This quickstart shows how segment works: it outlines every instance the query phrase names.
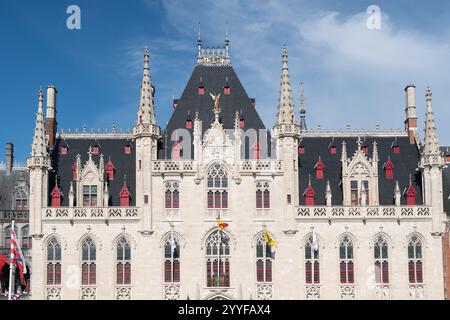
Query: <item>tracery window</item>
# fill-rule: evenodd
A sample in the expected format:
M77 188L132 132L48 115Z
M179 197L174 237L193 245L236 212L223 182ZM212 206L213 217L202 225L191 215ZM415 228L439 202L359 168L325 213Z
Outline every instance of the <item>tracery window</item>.
M387 240L382 236L378 236L374 244L374 258L375 278L375 282L379 284L389 284L389 246Z
M180 196L179 189L179 182L175 181L169 181L165 183L165 208L170 209L179 208L180 204L180 199L179 201Z
M272 248L270 244L266 242L264 237L264 233L261 233L258 237L256 241L256 276L257 282L272 282L273 257Z
M366 205L369 205L369 181L367 180L357 181L359 180L351 180L350 183L351 204L353 206L362 205L362 196L361 198L362 192L363 187L364 185L365 193L366 197L365 202Z
M171 233L166 239L164 245L164 283L176 283L180 282L180 243L178 237Z
M256 208L266 208L264 209L270 208L270 187L269 182L264 181L260 181L256 183Z
M83 188L83 206L91 207L92 206L97 206L97 186L95 185L84 185Z
M208 208L228 208L228 182L227 173L225 167L218 163L214 163L216 164L211 165L208 171L207 188L207 200Z
M57 239L54 237L48 241L47 246L47 285L61 285L61 272L62 268L61 261L61 246Z
M206 263L207 287L230 287L230 246L229 244L230 240L227 234L221 230L217 230L210 234L206 241Z
M28 209L28 195L27 191L25 187L18 187L15 193L15 209L18 210L24 210Z
M305 280L307 284L320 284L320 257L319 253L320 249L318 245L314 249L313 240L312 236L308 238L308 239L305 245Z
M131 247L129 241L125 237L121 237L117 243L116 250L116 285L131 285Z
M94 243L91 238L86 238L82 244L82 285L96 285L96 247Z
M413 284L418 283L423 283L423 266L422 243L418 237L414 235L410 239L408 245L408 263L409 283Z
M339 251L339 260L340 282L342 284L354 284L354 263L353 246L353 242L349 236L345 236L340 240Z

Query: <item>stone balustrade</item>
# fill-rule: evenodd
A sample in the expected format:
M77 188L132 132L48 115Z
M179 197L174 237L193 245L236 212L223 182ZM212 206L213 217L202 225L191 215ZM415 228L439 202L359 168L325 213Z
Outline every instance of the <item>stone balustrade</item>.
M57 207L51 208L42 208L42 219L45 220L139 220L141 217L141 209L134 207Z

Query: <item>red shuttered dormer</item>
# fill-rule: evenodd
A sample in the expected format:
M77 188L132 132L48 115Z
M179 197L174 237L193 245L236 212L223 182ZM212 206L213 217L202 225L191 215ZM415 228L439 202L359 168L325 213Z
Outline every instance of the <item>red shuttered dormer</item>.
M304 193L305 201L305 205L308 206L313 206L315 203L315 193L313 188L310 184Z
M180 142L178 141L177 141L173 143L172 148L172 160L176 161L180 161L181 159L181 153L182 147Z
M60 207L61 205L61 197L62 195L60 190L58 186L56 184L51 193L51 207Z
M411 182L406 191L405 193L406 197L407 206L412 206L416 205L416 191L412 184Z
M78 178L77 172L78 170L77 162L75 161L72 167L72 178L73 180L77 180Z
M112 181L114 180L115 168L111 160L109 160L109 161L106 165L106 174L107 180Z
M319 156L319 159L316 164L314 168L315 169L316 177L316 178L320 180L324 179L324 170L325 166L323 162Z
M124 153L127 154L131 154L132 152L132 146L128 144L129 145L125 145L124 149Z
M120 192L120 205L121 207L125 207L130 206L130 193L126 185L124 185Z
M387 162L386 162L384 166L385 174L386 179L392 180L394 175L394 170L393 172L394 167L393 163L389 158Z

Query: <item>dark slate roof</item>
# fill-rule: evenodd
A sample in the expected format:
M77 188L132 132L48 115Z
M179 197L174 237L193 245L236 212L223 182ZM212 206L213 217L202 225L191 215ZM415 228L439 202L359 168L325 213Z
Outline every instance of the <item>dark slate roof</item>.
M442 153L443 154L446 156L450 156L450 146L442 146L441 145L440 150Z
M55 183L55 173L58 177L58 184L63 194L62 206L68 206L68 196L72 179L72 168L76 158L77 154L81 154L81 163L83 167L89 158L88 153L90 146L101 146L100 152L104 157L105 168L109 160L111 160L116 169L115 173L114 180L109 182L108 186L109 190L111 206L119 206L120 202L119 194L124 184L124 175L126 175L126 183L131 195L130 205L134 207L135 203L135 141L122 138L105 138L99 137L98 139L84 138L80 136L80 138L63 139L58 138L54 149L51 154L53 171L50 175L49 180L49 202L50 200L50 194L54 187ZM60 155L60 147L67 145L69 149L67 155ZM132 145L132 154L125 154L124 149L126 145ZM93 160L98 167L100 155L92 155ZM74 188L76 187L74 182Z
M450 164L447 164L445 168L444 166L443 173L443 195L444 213L445 211L449 217L450 215Z
M343 193L341 184L342 168L341 163L342 143L345 139L347 150L347 157L351 158L357 149L356 137L334 137L334 142L332 137L305 137L299 143L305 147L305 154L299 154L299 196L301 205L305 204L305 198L303 194L308 185L309 175L311 175L311 183L315 192L315 204L320 205L326 205L325 194L327 180L329 180L332 193L332 205L342 205L343 201ZM371 158L373 149L373 141L377 142L378 154L379 160L378 164L379 182L379 197L380 205L390 205L394 204L394 192L396 180L398 180L402 195L409 182L409 174L412 175L413 184L417 192L416 201L418 204L422 204L421 174L416 170L420 155L416 145L409 144L408 137L394 137L360 136L363 141L363 146L368 146L368 157ZM394 165L394 180L386 180L383 167L389 156ZM316 179L314 167L319 159L319 155L324 163L324 179L320 180ZM336 154L332 155L329 151L330 145L334 145L338 148ZM391 148L397 143L400 148L400 154L395 154ZM402 196L401 204L406 204L406 198Z
M15 188L19 185L21 181L25 182L25 185L28 189L29 183L29 176L27 168L14 168L11 174L7 175L5 170L0 170L0 210L14 210L14 196Z
M222 123L225 129L233 129L236 110L241 114L241 119L245 120L245 130L252 128L257 131L265 128L263 123L235 72L231 66L196 66L170 119L166 128L163 133L163 140L159 147L159 158L170 158L171 135L174 130L186 127L186 120L194 120L197 111L202 124L203 133L210 128L210 125L214 118L213 107L214 103L209 93L221 94L220 102L222 110L220 117ZM198 95L198 86L204 86L205 90L205 95ZM230 95L224 95L223 88L228 85L231 89ZM193 129L187 129L192 135Z

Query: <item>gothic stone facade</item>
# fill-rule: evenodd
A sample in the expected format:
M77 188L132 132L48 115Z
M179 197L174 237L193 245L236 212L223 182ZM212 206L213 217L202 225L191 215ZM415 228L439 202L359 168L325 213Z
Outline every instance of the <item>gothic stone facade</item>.
M197 64L180 99L175 99L173 115L164 131L157 124L154 105L154 87L151 81L148 49L144 55L144 69L137 119L133 132L61 131L56 133L56 88L47 88L47 114L44 120L43 91L39 92L39 104L32 150L28 163L30 174L30 224L33 241L32 299L440 299L444 299L442 241L446 218L443 210L442 183L443 156L439 150L431 105L431 91L427 91L426 131L423 146L419 142L413 85L407 87L405 132L316 132L307 130L303 94L301 101L301 121L297 122L289 78L287 52L283 48L281 86L277 117L272 130L267 130L257 113L255 99L249 98L233 69L228 52L228 39L223 47L205 48L199 38ZM223 229L218 226L218 217L229 226Z

